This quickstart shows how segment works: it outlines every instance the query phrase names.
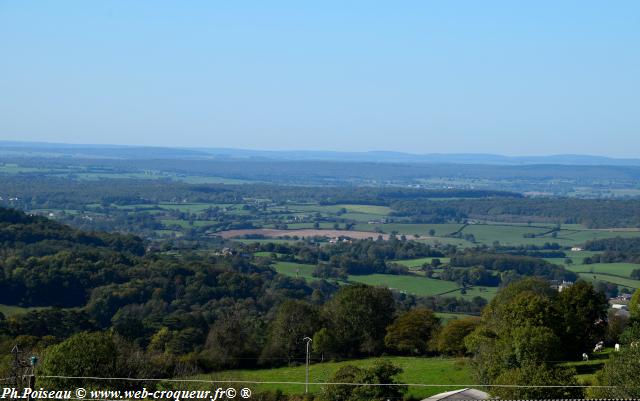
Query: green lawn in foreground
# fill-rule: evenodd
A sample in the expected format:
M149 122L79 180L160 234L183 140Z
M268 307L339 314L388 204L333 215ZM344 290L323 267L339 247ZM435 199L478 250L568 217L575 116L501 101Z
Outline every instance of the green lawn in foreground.
M471 374L465 359L441 358L384 357L340 362L317 363L310 366L310 383L327 382L338 369L346 365L353 365L363 368L370 367L378 360L388 360L400 367L405 371L399 376L399 382L417 384L449 384L453 386L431 387L409 387L408 394L418 398L424 398L441 392L453 390L472 383ZM305 382L305 366L272 369L254 370L232 370L197 376L192 378L208 380L268 381L273 382ZM239 384L236 388L248 387L254 392L280 389L286 394L297 394L304 393L304 384L251 384L245 385ZM310 385L309 391L316 394L321 391L322 385Z
M561 366L574 368L577 373L576 377L580 383L587 385L589 384L593 384L596 372L600 370L613 352L613 348L605 348L604 351L596 354L589 353L589 361L575 361L562 363Z

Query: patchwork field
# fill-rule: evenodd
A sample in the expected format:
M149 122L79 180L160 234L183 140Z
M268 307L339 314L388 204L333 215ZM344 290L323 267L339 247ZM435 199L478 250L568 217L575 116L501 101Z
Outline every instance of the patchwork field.
M579 273L591 274L595 273L599 274L619 276L630 278L632 270L640 269L640 265L628 263L605 263L601 264L575 265L567 267L573 271Z
M456 291L460 286L452 282L417 276L378 274L370 274L372 275L354 276L349 276L350 281L362 283L374 286L385 286L391 289L412 294L425 296L430 295L434 295ZM459 295L459 293L451 295Z
M462 293L458 284L453 282L412 275L370 274L372 275L352 275L348 276L348 282L361 283L374 286L383 286L398 291L421 296L430 296L444 294L448 296L470 299L479 296L488 300L492 299L497 292L497 287L476 287L466 288L464 293ZM312 275L315 266L307 264L277 261L272 265L278 273L292 277L296 277L303 278L307 280L319 280Z
M306 238L319 236L320 237L334 238L337 237L346 237L354 239L365 239L370 238L374 239L381 235L385 240L390 237L386 234L380 234L363 231L330 230L312 229L288 230L270 229L240 229L236 230L221 231L214 234L226 239L255 235L267 237L269 238L290 237L296 236L300 238Z
M405 266L409 268L415 268L420 267L425 264L430 264L433 259L439 259L443 263L449 263L450 258L445 257L439 258L429 257L425 257L427 258L422 258L402 260L398 260L394 261L394 262Z

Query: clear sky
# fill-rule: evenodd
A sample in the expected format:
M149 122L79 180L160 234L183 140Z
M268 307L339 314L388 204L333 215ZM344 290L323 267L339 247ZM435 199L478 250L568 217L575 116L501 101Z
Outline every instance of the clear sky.
M60 142L319 150L392 150L413 152L496 153L515 155L580 153L640 158L640 1L461 1L453 0L431 1L163 1L64 1L0 0L0 139Z

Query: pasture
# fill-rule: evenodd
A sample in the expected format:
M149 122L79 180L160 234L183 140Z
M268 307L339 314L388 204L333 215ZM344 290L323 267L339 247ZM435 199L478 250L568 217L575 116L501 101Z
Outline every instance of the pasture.
M314 363L310 367L310 382L309 391L314 394L319 394L322 390L322 385L313 383L326 383L339 368L350 365L366 368L370 367L379 360L389 361L403 369L398 378L400 382L404 383L428 385L430 387L409 386L407 394L418 399L424 398L434 394L455 389L461 386L472 382L471 373L466 360L461 358L445 358L435 357L431 358L409 357L383 357L337 362ZM230 381L288 382L305 383L305 366L298 366L256 370L231 370L194 376L190 379ZM304 393L304 384L252 384L246 385L238 384L236 388L249 387L254 393L279 390L286 394L299 394ZM313 361L317 361L319 356L313 355Z
M380 286L387 287L393 290L421 296L427 296L442 295L450 297L463 298L469 300L477 296L489 300L493 298L497 292L497 287L475 287L467 288L462 292L459 285L453 282L412 275L371 274L359 276L353 275L349 275L349 281L361 283L373 286Z
M493 287L473 287L465 289L465 294L461 293L459 284L453 282L412 275L369 274L371 275L348 275L348 281L354 283L360 283L375 286L387 287L393 290L421 296L431 296L446 293L445 296L458 297L469 299L479 296L488 300L492 299L497 292L497 288ZM291 277L302 278L306 280L319 280L319 278L312 276L315 265L290 262L277 261L272 265L278 273Z
M356 224L355 229L361 230L378 231L388 233L396 232L400 235L405 235L408 237L418 235L421 237L429 237L429 230L435 230L435 236L443 236L458 231L462 226L462 224L422 224L400 223L387 223L385 224Z
M496 241L503 245L515 246L526 245L536 245L541 246L547 243L557 243L562 246L570 247L582 244L589 240L618 237L640 237L640 232L636 230L612 230L596 229L574 228L567 229L563 228L557 232L556 237L547 232L551 230L552 226L538 225L497 224L495 221L490 224L471 224L467 226L462 230L462 234L472 234L478 244L491 245ZM577 225L571 225L571 227L580 227Z
M449 321L457 319L472 318L478 318L478 316L460 313L435 312L436 316L441 319L441 323L444 324Z
M281 229L239 229L237 230L230 230L217 232L216 235L226 239L235 238L251 235L257 235L272 238L292 237L305 238L316 237L316 236L329 238L342 237L346 237L354 239L366 239L368 238L375 239L380 235L385 239L389 239L389 236L385 234L379 234L370 232L359 231L310 229L289 230Z
M640 281L627 278L609 275L605 274L592 273L579 273L579 276L585 280L590 282L599 281L615 284L619 286L635 289L640 288Z
M290 277L303 278L307 280L319 280L318 278L313 276L312 274L315 268L315 266L307 264L288 262L278 261L273 264L274 269L280 274L285 275Z
M23 307L11 305L6 305L0 304L0 313L1 313L6 317L12 316L17 314L26 313L30 311L38 310L47 309L46 307Z
M618 276L629 278L631 277L631 272L636 269L640 269L640 265L629 263L598 263L600 264L574 265L567 266L569 270L579 273L591 274L595 273L600 274Z
M459 288L458 284L452 282L418 276L408 275L370 274L370 275L357 276L353 275L349 276L349 280L355 282L362 283L373 286L383 286L395 290L423 296L434 295L447 292L454 291Z
M433 259L438 259L444 264L449 262L451 258L444 257L440 258L430 257L423 258L412 259L400 260L395 260L392 262L403 265L411 269L418 268L425 264L431 264Z

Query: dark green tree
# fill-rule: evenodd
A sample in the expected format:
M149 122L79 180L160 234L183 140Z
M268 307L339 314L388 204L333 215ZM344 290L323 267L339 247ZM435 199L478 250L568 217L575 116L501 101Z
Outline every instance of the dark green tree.
M600 386L613 386L611 387L603 387L590 389L589 395L594 398L625 399L636 399L640 398L640 348L625 346L620 352L613 354L603 367L596 375L596 384Z
M604 294L594 289L593 285L581 280L559 293L557 305L561 322L558 333L567 357L572 358L577 358L584 352L593 348L598 341L605 340L608 303Z
M465 337L474 331L478 326L481 320L477 318L465 318L463 319L452 319L439 331L434 342L434 348L440 353L444 354L461 356L467 354L467 349L464 342Z
M441 320L430 310L423 307L418 307L399 315L387 329L387 333L385 337L385 344L387 348L394 352L404 354L423 355L427 353L429 342L439 326Z
M336 344L340 353L345 356L367 355L378 354L384 350L384 339L386 332L386 328L393 320L395 309L395 303L391 291L385 288L378 288L361 285L352 285L341 288L336 294L324 307L324 315L329 324L328 328L336 340Z
M83 332L73 336L59 344L47 348L40 372L41 376L95 377L115 377L117 373L118 350L111 334L100 332ZM78 383L72 379L52 378L44 378L38 385L60 388L70 388ZM86 380L87 387L107 387L112 388L118 384L105 381Z
M347 384L337 385L327 385L323 390L322 398L327 401L382 401L390 399L400 399L406 391L406 387L396 380L396 376L402 373L402 369L394 365L388 361L378 361L371 368L363 369L351 365L347 365L341 368L331 377L330 381L336 383L385 384L382 386L370 386L364 385L356 386Z
M312 337L321 325L320 313L317 307L302 301L289 300L282 303L278 309L276 317L271 324L269 339L265 348L262 356L269 359L282 358L282 361L289 363L304 361L305 355L305 346L304 337Z

